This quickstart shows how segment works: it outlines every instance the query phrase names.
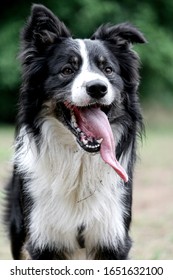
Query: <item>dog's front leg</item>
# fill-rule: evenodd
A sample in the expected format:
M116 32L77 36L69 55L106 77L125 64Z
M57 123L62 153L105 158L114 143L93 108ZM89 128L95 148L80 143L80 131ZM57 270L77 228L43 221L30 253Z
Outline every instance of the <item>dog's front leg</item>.
M127 238L126 242L122 246L122 244L117 247L119 248L116 249L112 247L108 247L104 246L102 247L100 246L94 250L93 251L93 258L96 260L124 260L128 259L128 254L131 247L131 242L130 238Z
M38 248L34 247L30 244L27 247L28 252L30 256L31 260L62 260L67 259L67 258L64 251L62 251L54 250L48 247L46 247L43 249Z

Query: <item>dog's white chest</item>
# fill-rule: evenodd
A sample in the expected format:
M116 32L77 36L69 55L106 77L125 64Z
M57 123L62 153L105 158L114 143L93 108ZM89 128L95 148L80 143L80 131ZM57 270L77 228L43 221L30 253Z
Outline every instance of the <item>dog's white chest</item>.
M124 235L123 215L124 211L123 204L124 189L121 185L121 181L113 169L103 162L99 154L92 156L78 149L75 145L71 147L59 144L55 134L50 135L46 133L47 141L43 142L41 149L41 153L38 157L33 143L28 144L29 142L26 135L25 143L18 157L18 166L21 160L23 171L27 169L31 179L26 187L33 200L33 209L30 215L30 226L29 228L31 241L39 247L44 247L46 243L50 246L57 246L60 248L64 247L71 251L76 251L79 247L77 239L78 229L84 225L83 237L87 248L91 248L99 242L102 244L107 245L112 243L116 244L115 239L123 241Z

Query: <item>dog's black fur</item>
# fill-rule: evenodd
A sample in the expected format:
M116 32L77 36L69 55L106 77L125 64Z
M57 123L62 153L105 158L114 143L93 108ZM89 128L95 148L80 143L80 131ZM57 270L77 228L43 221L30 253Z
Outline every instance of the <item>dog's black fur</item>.
M22 78L23 80L19 102L19 111L17 119L16 140L14 166L12 178L7 188L7 204L5 219L7 225L11 243L12 254L14 259L18 259L22 258L22 251L25 247L29 254L31 259L65 259L69 253L67 248L46 245L45 243L43 248L37 246L37 240L32 240L30 236L30 229L31 223L30 216L35 207L34 200L28 189L28 187L33 179L30 173L24 168L19 167L20 156L20 148L27 143L22 142L27 133L29 140L34 141L37 150L37 154L41 153L42 132L42 128L47 108L45 104L51 100L57 100L54 107L54 101L52 107L48 109L65 126L69 128L63 116L63 111L66 110L64 103L74 78L65 74L65 79L58 74L67 58L69 52L73 52L77 46L66 26L46 8L40 5L34 5L32 9L32 14L22 33L20 58L23 66ZM127 191L123 201L126 213L123 214L123 224L125 232L124 240L119 242L116 248L103 244L98 243L95 247L89 249L88 255L95 259L126 259L131 245L131 241L128 234L131 221L132 189L134 164L136 159L136 137L141 134L143 124L137 91L139 83L139 60L137 55L130 46L134 43L144 43L146 38L134 27L131 24L126 23L113 26L111 25L103 25L92 35L91 40L86 42L90 54L97 52L96 43L104 54L105 48L109 60L114 64L118 74L116 79L107 77L113 87L119 87L121 94L121 102L120 107L115 100L105 113L108 115L111 125L115 124L124 129L116 148L116 158L118 160L129 151L129 147L131 147L129 160L126 171L130 180L125 183L121 182L121 186ZM85 224L77 226L76 233L78 242L81 247L85 246ZM25 134L21 134L22 127L25 127ZM80 57L78 63L81 64L82 57ZM120 80L119 84L115 84L118 79ZM63 54L60 59L57 55ZM40 112L44 112L42 117ZM56 98L57 91L59 95Z

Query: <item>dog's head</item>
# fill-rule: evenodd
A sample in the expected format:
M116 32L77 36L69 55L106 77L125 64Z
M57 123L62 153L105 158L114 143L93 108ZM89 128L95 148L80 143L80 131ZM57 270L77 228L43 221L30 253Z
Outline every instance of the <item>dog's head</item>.
M73 39L69 31L64 24L56 17L48 9L41 5L34 5L32 9L32 13L27 25L24 30L22 36L22 47L21 56L24 69L24 73L23 77L24 81L23 93L27 87L27 95L25 104L31 109L29 113L31 118L42 111L47 107L48 111L52 108L56 116L75 136L80 146L86 151L91 153L100 151L102 158L112 166L115 164L114 154L115 146L112 131L110 125L111 120L115 119L117 120L122 116L128 101L126 101L131 99L134 103L139 80L138 69L139 65L138 61L138 57L131 47L132 43L144 43L146 38L134 27L127 23L112 26L108 25L101 26L89 39ZM127 181L127 176L117 163L114 167L123 179Z

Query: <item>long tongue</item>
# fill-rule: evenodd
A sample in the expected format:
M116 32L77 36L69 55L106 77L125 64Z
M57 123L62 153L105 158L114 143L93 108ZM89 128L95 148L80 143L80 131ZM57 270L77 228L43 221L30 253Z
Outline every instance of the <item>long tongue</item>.
M89 137L89 136L93 137L96 139L104 138L101 144L100 153L103 160L113 168L122 179L126 182L128 181L128 176L125 170L124 169L117 160L115 156L115 144L113 134L107 117L105 113L98 108L86 108L88 109L83 109L77 112L77 118L78 124L81 130Z

